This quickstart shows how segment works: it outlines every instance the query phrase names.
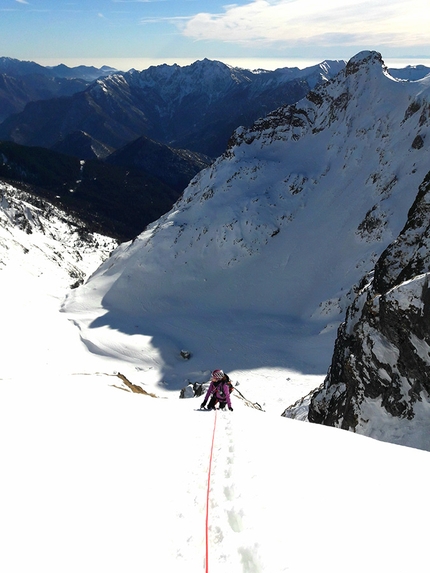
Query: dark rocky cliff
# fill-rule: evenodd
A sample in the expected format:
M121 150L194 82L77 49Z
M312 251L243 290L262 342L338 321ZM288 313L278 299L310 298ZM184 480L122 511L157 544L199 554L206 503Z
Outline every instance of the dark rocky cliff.
M409 212L407 222L399 236L383 253L377 262L373 278L364 279L353 304L348 310L346 319L339 329L331 365L323 385L310 398L309 421L342 428L370 436L430 450L430 436L427 432L430 415L430 290L429 286L430 266L430 171L420 186L415 202Z

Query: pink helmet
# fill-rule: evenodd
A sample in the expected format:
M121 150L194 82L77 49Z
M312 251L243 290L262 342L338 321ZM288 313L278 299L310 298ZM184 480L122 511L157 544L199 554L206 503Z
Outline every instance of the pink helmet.
M224 377L224 373L223 370L217 369L212 372L211 377L212 378L216 380L220 380Z

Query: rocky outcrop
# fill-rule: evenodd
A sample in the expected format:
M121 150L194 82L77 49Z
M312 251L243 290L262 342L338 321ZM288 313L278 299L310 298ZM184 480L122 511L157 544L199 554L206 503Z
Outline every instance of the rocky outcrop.
M126 376L118 372L115 376L117 376L123 383L124 387L118 387L121 389L125 390L129 392L145 395L153 398L157 398L157 396L153 393L148 392L142 388L142 387L131 382L130 381Z
M407 222L399 236L382 254L376 264L374 276L367 277L348 311L346 319L339 329L330 369L323 385L312 396L309 409L309 421L342 428L382 439L430 450L430 438L423 429L429 426L428 415L430 411L430 292L429 284L430 271L430 171L420 186L417 197L409 212Z

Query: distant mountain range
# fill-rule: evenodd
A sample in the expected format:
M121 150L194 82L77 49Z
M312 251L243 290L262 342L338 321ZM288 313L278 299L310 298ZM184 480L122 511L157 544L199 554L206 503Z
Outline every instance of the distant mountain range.
M45 67L33 62L24 62L2 56L0 65L0 139L49 148L84 159L107 157L110 153L143 136L170 147L191 150L213 158L222 154L233 131L239 126L250 127L254 121L280 106L296 102L318 85L330 80L346 66L344 61L327 61L301 70L297 68L281 68L274 71L260 70L256 72L232 67L219 62L205 59L188 66L169 65L153 66L141 72L133 70L124 73L107 66L100 68L81 66L70 68L62 64L52 67ZM404 68L389 70L394 77L406 80L418 80L430 72L430 68L423 66L408 66Z
M344 67L344 62L327 62L303 70L286 68L271 72L250 72L205 59L187 67L161 65L139 72L134 70L124 73L105 67L99 69L82 66L71 68L63 65L47 68L33 62L23 62L9 58L0 58L0 111L6 119L0 127L1 151L0 175L16 185L30 185L37 194L73 211L99 231L124 241L136 235L170 208L194 176L224 150L233 131L241 124L249 124L281 103L296 101L317 84L327 81ZM79 161L86 161L82 178ZM90 180L88 174L95 170L98 175Z
M0 110L8 116L0 126L0 137L3 141L0 173L6 180L33 186L37 193L58 202L65 202L70 209L76 209L102 232L126 240L137 234L171 207L194 176L225 151L232 133L239 126L251 126L254 121L280 106L297 101L313 89L328 82L346 67L344 61L329 61L301 70L293 68L253 72L229 66L217 61L203 60L188 66L155 66L141 72L133 70L124 73L105 66L101 69L83 66L72 68L62 65L48 68L32 62L23 62L9 58L0 58ZM397 71L399 75L415 80L424 75L427 69L420 66ZM90 184L87 176L91 164L98 174ZM79 175L81 169L79 161L86 161L83 180ZM66 165L67 169L59 172L55 165ZM131 196L136 205L135 210L130 206ZM21 109L20 113L10 114L13 109ZM103 159L105 164L88 161ZM48 150L62 155L49 154ZM92 217L91 208L97 214Z
M45 67L33 62L22 61L6 57L0 57L0 122L12 114L21 112L28 102L63 96L70 96L77 92L82 91L92 82L99 78L117 71L107 66L100 68L81 66L70 68L62 64L54 67Z
M42 75L50 77L76 79L82 79L86 81L91 82L101 77L109 75L119 71L109 66L104 66L100 68L82 65L71 68L63 64L55 66L43 66L32 61L23 61L8 57L0 57L0 74L6 74L10 76Z
M30 102L21 113L8 117L0 126L0 138L25 145L35 145L75 153L76 134L81 133L96 143L91 149L91 157L102 157L142 136L176 148L187 149L215 158L223 152L231 134L239 125L250 126L252 122L281 105L292 103L303 97L311 88L334 77L346 64L342 61L329 61L303 70L288 68L258 73L231 67L217 61L203 60L186 67L165 65L151 67L141 72L131 70L125 73L117 73L96 80L85 89L66 97ZM89 159L87 154L79 158Z

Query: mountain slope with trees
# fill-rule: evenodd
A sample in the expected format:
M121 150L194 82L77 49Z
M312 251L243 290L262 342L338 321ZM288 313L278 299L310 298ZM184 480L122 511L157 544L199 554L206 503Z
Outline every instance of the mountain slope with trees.
M160 170L156 155L153 166L148 162L143 166L134 167L110 164L97 160L83 160L40 147L21 146L11 142L0 142L0 177L7 182L50 201L54 205L76 215L85 222L91 230L122 240L130 240L140 233L145 227L171 208L192 176L199 172L203 162L190 156L177 158L177 154L160 146L162 150L156 149L173 166L164 174Z

